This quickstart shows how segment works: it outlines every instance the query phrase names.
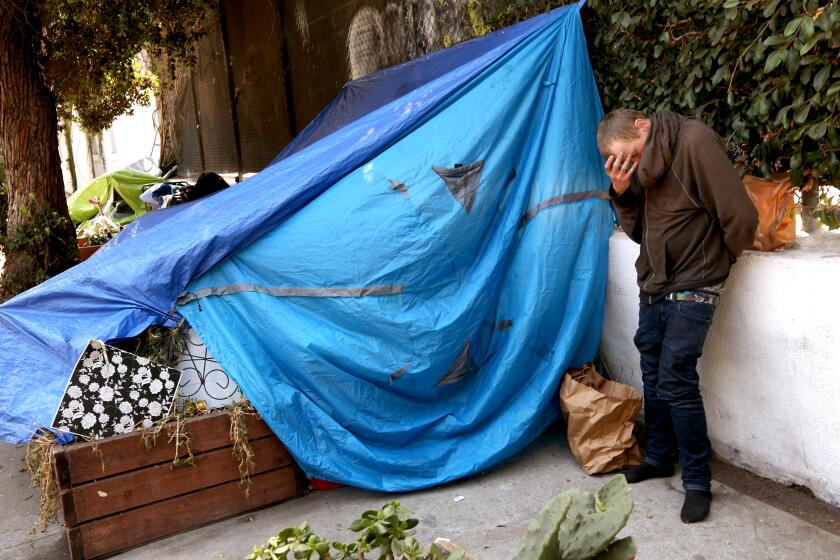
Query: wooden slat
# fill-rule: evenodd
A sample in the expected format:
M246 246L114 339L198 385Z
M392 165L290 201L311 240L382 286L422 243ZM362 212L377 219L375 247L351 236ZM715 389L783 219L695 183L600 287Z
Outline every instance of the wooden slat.
M83 547L84 558L91 559L155 540L172 534L300 495L300 486L293 467L285 467L253 477L249 498L245 498L237 482L231 482L139 508L77 526Z
M75 508L75 502L72 489L65 490L60 490L59 493L61 504L63 524L67 527L73 527L79 524L78 523Z
M97 442L74 444L67 447L64 453L68 471L67 477L73 486L96 479L104 478L143 467L172 461L175 455L175 445L168 442L168 428L164 428L158 438L155 446L147 450L139 431L107 438ZM230 421L227 413L219 412L188 419L184 422L187 433L190 438L190 446L193 453L199 453L231 445L229 438ZM272 433L266 424L255 416L248 415L247 420L249 440L263 437ZM185 450L181 456L187 455Z
M66 534L67 534L68 544L70 555L70 560L85 560L83 545L81 537L81 533L78 527L71 528L68 528Z
M232 455L232 447L225 447L194 456L194 466L173 468L171 462L88 483L66 492L72 494L75 516L75 523L64 522L69 526L112 514L234 480L239 481L239 468ZM254 468L251 472L252 476L292 464L292 459L285 448L275 436L268 437L251 442L254 458Z
M56 445L52 447L53 461L53 468L55 473L57 485L61 489L69 489L71 486L69 467L66 457L66 450L67 446L61 445Z

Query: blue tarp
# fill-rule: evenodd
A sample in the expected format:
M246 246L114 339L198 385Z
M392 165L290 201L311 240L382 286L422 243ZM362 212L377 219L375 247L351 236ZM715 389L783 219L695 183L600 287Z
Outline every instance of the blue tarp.
M74 363L89 338L114 339L135 335L152 323L171 322L177 306L309 475L371 489L408 490L437 484L479 471L519 451L559 416L556 391L564 371L594 358L600 340L611 215L604 193L608 185L593 136L602 113L587 54L577 5L555 11L452 50L452 60L442 52L362 80L388 91L358 110L350 96L339 97L269 168L235 187L128 230L86 262L0 306L0 435L7 441L25 440L35 427L49 425Z

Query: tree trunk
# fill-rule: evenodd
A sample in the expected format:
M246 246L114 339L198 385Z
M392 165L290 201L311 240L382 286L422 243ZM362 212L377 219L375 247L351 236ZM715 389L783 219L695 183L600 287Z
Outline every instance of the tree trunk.
M807 183L801 192L801 216L802 228L806 233L811 234L819 230L819 222L813 215L814 210L819 204L819 187L816 186L814 181L811 178L808 185Z
M188 72L183 68L175 75L174 68L170 68L170 59L164 54L156 57L147 57L147 63L150 69L159 79L160 87L155 97L158 119L158 130L160 145L158 167L165 173L177 165L178 155L181 149L177 132L177 122L178 92L185 92L183 77Z
M57 119L55 99L40 74L32 48L32 21L23 23L23 11L27 0L0 0L0 87L0 150L6 162L6 178L9 192L7 232L9 241L5 264L0 282L0 298L5 299L25 290L73 265L78 259L74 228L70 220L64 190L58 143ZM33 225L40 224L39 217L51 217L53 226L51 233L33 230Z
M79 188L76 173L72 137L72 121L70 118L64 117L62 125L67 155L67 163L72 185L72 192L76 192Z

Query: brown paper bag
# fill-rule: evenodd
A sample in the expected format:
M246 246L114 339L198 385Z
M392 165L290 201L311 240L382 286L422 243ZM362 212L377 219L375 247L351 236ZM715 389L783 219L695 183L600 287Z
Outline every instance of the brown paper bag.
M753 203L757 208L759 216L759 224L751 250L770 251L781 248L792 242L796 239L796 226L794 208L794 187L789 178L789 174L779 174L773 179L765 179L748 175L744 176L743 183Z
M641 455L633 431L636 417L641 408L642 396L635 388L603 378L590 363L583 368L569 371L564 377L560 390L561 407L567 427L567 436L571 451L587 474L601 473L641 464Z

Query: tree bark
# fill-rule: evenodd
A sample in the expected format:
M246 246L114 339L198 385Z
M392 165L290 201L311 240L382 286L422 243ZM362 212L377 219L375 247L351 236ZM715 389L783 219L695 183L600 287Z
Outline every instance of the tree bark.
M72 139L72 119L65 117L62 124L65 143L67 154L67 158L68 170L70 175L73 193L79 189L76 173Z
M177 132L177 119L178 93L185 94L184 80L182 76L187 74L187 70L181 67L176 75L170 67L170 59L164 54L156 57L148 56L146 60L152 72L157 75L160 82L160 90L155 97L158 119L158 130L160 145L158 166L164 174L177 165L181 149Z
M54 212L67 220L61 230L52 234L40 245L25 243L6 248L8 252L0 283L0 299L8 298L73 265L78 259L73 225L70 220L64 190L58 142L56 103L39 70L33 49L33 23L23 17L28 0L0 0L0 81L0 150L6 162L6 177L9 193L7 232L10 241L36 223L41 212Z

